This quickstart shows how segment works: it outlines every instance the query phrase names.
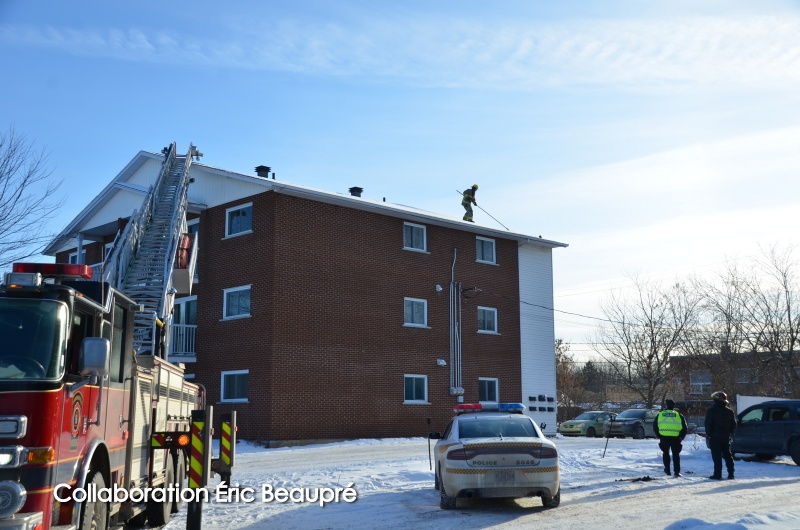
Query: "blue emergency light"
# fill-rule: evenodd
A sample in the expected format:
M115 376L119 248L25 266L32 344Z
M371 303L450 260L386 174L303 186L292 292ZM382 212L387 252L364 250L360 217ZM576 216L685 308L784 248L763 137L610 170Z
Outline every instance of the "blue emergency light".
M523 403L472 403L470 404L460 404L455 406L453 410L457 414L472 412L498 412L521 413L526 409Z

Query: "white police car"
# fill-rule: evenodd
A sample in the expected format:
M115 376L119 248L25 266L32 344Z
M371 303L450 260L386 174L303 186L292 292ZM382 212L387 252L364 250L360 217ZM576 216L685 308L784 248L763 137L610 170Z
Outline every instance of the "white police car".
M442 509L456 508L456 498L516 498L536 496L541 497L544 506L550 508L560 505L560 474L557 449L554 443L546 439L537 425L523 413L525 406L520 403L479 404L459 404L454 409L456 414L443 433L430 433L430 438L438 440L435 446L435 487L440 493L440 505Z

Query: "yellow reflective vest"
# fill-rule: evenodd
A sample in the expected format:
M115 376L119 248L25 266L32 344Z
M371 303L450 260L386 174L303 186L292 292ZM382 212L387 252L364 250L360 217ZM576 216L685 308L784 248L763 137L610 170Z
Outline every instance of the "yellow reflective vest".
M665 437L678 437L682 431L683 425L681 414L674 410L661 410L656 419L659 435Z

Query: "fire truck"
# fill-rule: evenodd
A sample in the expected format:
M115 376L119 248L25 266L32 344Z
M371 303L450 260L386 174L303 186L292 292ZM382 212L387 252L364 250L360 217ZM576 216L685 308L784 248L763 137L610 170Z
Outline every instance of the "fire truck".
M163 526L187 499L183 493L187 470L194 467L193 415L206 409L203 387L185 380L183 366L166 361L174 286L172 270L181 259L185 207L190 156L177 156L174 144L166 149L163 171L141 209L134 212L96 278L87 264L16 263L0 287L0 529L106 529L119 524ZM137 271L136 261L145 261L143 268L166 271L157 278L147 278ZM148 243L148 238L168 242L160 248ZM229 478L230 467L216 465ZM205 486L194 480L194 487Z

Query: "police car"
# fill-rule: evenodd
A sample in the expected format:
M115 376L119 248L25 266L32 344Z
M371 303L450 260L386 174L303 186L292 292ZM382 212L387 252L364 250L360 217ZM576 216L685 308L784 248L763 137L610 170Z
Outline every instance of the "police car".
M435 446L435 488L439 491L441 509L454 509L458 498L516 498L537 496L541 498L544 506L550 508L560 505L560 474L557 449L554 443L546 439L537 425L523 413L525 407L522 403L459 404L453 409L456 414L443 433L433 432L429 438L438 440Z

